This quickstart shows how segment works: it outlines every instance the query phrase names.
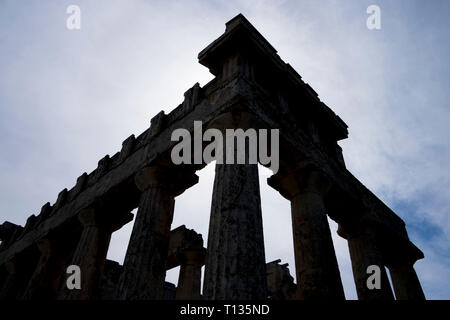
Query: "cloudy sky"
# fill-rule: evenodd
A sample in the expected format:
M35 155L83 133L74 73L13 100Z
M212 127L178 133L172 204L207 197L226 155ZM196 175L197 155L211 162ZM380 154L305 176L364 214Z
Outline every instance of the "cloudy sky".
M59 191L73 186L78 176L95 168L99 159L120 150L122 141L134 132L136 136L148 128L151 117L163 109L167 114L183 100L183 93L197 81L202 86L212 79L207 69L197 63L197 53L224 32L225 22L242 12L277 50L282 59L291 64L319 95L349 126L350 137L341 143L348 169L405 221L412 241L425 252L425 258L415 265L428 299L450 299L450 218L450 128L449 90L450 86L450 2L443 0L426 1L404 0L393 1L375 0L229 1L59 0L0 0L0 222L6 220L23 225L29 215L37 213L46 201L54 202ZM260 177L267 262L280 258L290 265L291 274L295 275L289 203L265 183L270 172L261 168ZM212 164L199 173L200 183L177 198L173 228L183 224L203 234L206 244L214 169ZM347 299L356 298L346 242L335 234L336 224L330 222ZM123 262L132 222L113 235L108 258ZM66 29L66 9L72 3L81 7L81 30ZM371 3L381 7L381 30L368 30L366 9ZM168 272L167 280L176 283L178 269Z

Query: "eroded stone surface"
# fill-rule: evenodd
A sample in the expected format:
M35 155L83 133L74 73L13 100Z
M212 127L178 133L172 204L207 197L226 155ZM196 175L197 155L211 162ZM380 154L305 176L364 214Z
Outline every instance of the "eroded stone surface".
M263 299L267 297L264 244L263 235L259 185L257 165L248 164L238 165L217 164L214 185L208 242L207 260L205 270L204 293L205 299Z

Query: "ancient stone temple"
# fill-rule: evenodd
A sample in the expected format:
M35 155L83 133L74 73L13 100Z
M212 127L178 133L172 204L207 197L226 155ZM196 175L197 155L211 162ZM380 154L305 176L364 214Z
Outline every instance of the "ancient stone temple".
M214 75L214 79L201 88L198 83L184 93L184 101L167 115L162 111L151 119L150 127L138 137L132 135L123 141L121 150L113 155L102 158L93 172L81 174L73 187L60 192L55 203L43 205L39 214L30 216L23 227L6 221L0 227L0 299L333 299L345 299L327 216L339 224L338 234L348 241L358 299L426 299L413 266L424 254L409 240L404 222L346 169L339 141L348 137L347 125L319 99L318 95L289 64L285 63L270 44L241 14L226 23L225 33L198 54L199 62ZM170 139L174 130L181 128L194 133L194 121L202 121L203 129L214 128L222 132L226 129L279 129L279 169L266 182L291 203L291 209L296 277L291 277L286 265L277 260L266 264L257 165L246 160L243 164L216 164L208 239L205 244L201 235L185 227L171 228L176 197L199 181L196 172L206 166L205 162L193 164L174 164L170 153L178 142ZM111 234L133 219L133 228L123 265L106 259ZM81 273L81 289L68 289L67 284L67 267L77 265ZM381 273L381 287L372 289L367 286L368 266L378 266ZM177 286L165 282L166 270L180 265L179 280ZM201 269L204 265L205 273L201 289ZM393 289L386 273L391 275Z

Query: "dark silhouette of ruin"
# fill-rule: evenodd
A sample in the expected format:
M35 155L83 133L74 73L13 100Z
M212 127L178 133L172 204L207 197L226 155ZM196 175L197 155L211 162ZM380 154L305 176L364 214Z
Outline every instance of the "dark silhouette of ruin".
M83 173L70 190L62 189L53 205L46 203L39 214L30 216L24 227L5 221L0 227L0 298L6 299L345 299L327 216L339 224L338 233L348 241L358 299L395 299L385 270L390 272L396 299L425 299L413 264L424 255L409 239L403 221L346 169L341 149L337 142L348 137L347 125L319 99L317 94L288 63L283 62L269 43L241 14L226 23L225 33L198 54L199 62L208 68L215 78L201 88L198 83L186 91L184 101L167 115L162 111L152 118L150 128L137 137L132 135L123 142L122 149L111 157L107 155L98 162L98 167L89 174ZM197 172L207 164L175 165L171 160L171 150L176 143L171 140L171 132L181 127L193 133L193 120L202 120L204 128L254 128L279 129L280 170L268 179L268 184L291 202L291 208L296 268L296 285L287 267L278 260L266 264L264 248L257 164L216 165L208 241L206 249L201 235L182 226L171 231L175 197L198 182ZM111 234L133 219L131 211L138 208L123 266L106 258ZM81 271L81 289L68 289L66 285L68 265L78 265ZM367 285L367 266L380 266L382 288L370 290ZM180 266L178 287L165 282L166 270ZM204 287L201 295L201 266L205 266Z

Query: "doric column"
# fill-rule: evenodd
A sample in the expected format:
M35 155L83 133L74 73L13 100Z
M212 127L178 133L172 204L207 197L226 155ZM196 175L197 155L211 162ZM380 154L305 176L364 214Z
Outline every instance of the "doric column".
M113 228L111 223L107 219L105 213L95 209L90 208L81 212L78 217L83 227L81 235L72 260L71 265L75 265L79 266L81 273L81 289L75 289L69 290L64 283L63 285L61 298L70 300L74 299L79 300L93 299L97 293L108 249Z
M194 175L188 178L175 177L173 171L155 167L143 169L136 177L136 184L142 192L136 218L125 258L122 275L119 282L119 299L164 299L164 283L166 272L166 264L170 229L173 217L174 203L174 197L189 186L193 185L198 181L198 177Z
M393 300L394 298L385 268L385 263L381 252L380 251L375 231L367 226L363 225L359 225L351 228L354 230L350 233L341 225L339 225L338 234L347 239L352 265L353 275L359 301L360 300ZM380 289L370 289L367 285L367 281L371 273L367 274L367 268L372 265L374 265L379 267L381 274Z
M18 282L18 275L16 262L14 260L10 260L12 261L7 262L4 266L6 273L4 282L0 291L0 301L5 300L15 300L16 298Z
M201 299L200 291L201 287L201 269L205 262L205 257L206 251L202 248L203 249L193 250L188 249L181 253L180 256L181 264L177 289L176 292L176 299L181 300L197 300Z
M64 269L64 261L56 250L54 240L50 240L48 237L37 241L36 243L41 255L40 256L38 263L28 284L24 294L23 299L28 300L36 299L43 300L54 298L60 285Z
M345 298L328 222L324 202L324 194L329 187L328 183L321 173L310 168L305 167L283 175L277 174L268 179L268 183L278 191L291 202L291 207L297 282L299 299L341 299Z
M398 300L425 300L425 296L422 289L420 282L415 271L413 267L413 263L405 263L401 265L389 266L390 273L397 301Z
M216 164L216 170L214 184L208 240L207 257L205 271L204 288L203 292L205 299L234 299L238 300L249 299L267 299L267 293L264 246L259 184L257 164Z

